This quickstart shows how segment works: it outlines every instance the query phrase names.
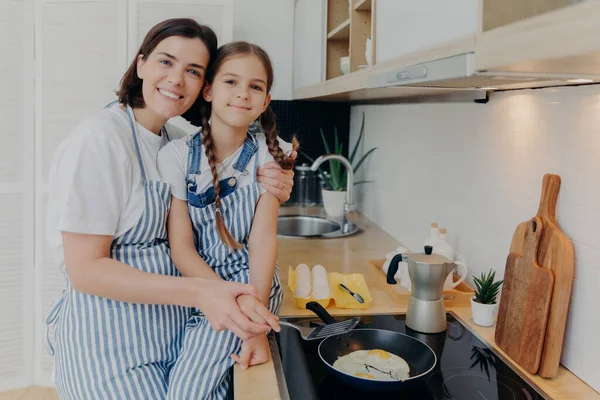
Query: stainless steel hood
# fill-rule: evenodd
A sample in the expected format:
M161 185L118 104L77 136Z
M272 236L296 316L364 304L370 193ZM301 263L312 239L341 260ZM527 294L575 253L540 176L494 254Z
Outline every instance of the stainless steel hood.
M475 52L465 53L410 66L406 66L379 72L373 71L368 80L367 89L391 87L418 87L491 90L514 89L554 86L561 86L578 83L577 79L600 79L600 76L579 75L573 74L565 75L561 74L525 73L490 71L476 71L475 66Z

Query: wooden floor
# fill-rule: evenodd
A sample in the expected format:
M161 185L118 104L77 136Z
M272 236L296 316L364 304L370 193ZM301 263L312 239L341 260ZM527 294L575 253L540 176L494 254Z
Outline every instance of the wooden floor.
M26 388L0 393L0 400L60 400L55 389L51 388L35 386L31 386Z

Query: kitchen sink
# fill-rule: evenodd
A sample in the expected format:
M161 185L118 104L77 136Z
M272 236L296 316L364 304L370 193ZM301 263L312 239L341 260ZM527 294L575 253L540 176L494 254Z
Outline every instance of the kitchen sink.
M343 222L341 219L338 221L331 219L315 216L295 215L278 216L278 224L277 231L279 236L297 238L334 238L348 236L355 234L358 230L357 226L349 221L346 225L346 229L343 228Z

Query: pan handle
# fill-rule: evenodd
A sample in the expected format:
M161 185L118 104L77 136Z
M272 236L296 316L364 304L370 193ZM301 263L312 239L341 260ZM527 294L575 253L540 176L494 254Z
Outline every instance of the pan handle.
M325 324L330 324L338 322L317 302L311 301L306 304L306 308L315 313Z

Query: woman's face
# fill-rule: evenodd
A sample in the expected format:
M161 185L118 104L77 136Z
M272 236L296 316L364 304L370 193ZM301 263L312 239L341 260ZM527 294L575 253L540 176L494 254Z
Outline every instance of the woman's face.
M137 66L137 74L143 80L142 91L147 110L152 110L157 116L166 120L179 116L189 109L197 98L204 84L206 71L210 57L208 49L200 39L172 36L165 39L157 45L153 52L144 59L140 56Z

